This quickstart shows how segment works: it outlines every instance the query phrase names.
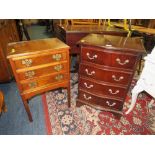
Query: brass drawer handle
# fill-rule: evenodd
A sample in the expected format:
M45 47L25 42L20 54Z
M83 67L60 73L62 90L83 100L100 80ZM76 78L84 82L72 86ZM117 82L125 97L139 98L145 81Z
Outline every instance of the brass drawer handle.
M15 49L11 49L11 53L15 53L16 52Z
M37 87L37 82L31 82L28 84L30 88L34 88Z
M28 67L32 65L32 59L24 59L23 61L22 59L22 64L27 66Z
M120 62L122 61L118 58L117 57L116 62L118 62L118 64L123 65L127 64L128 62L129 64L129 60L127 58L124 62Z
M53 57L52 58L57 61L58 61L62 58L62 54L55 54L51 56Z
M89 89L94 87L94 85L89 85L88 87L88 85L85 81L84 83L85 87Z
M87 100L91 100L93 98L90 96L87 97L86 94L83 94L84 99Z
M87 75L91 75L95 74L95 71L93 71L89 73L88 69L85 69L85 73L86 71Z
M26 78L30 78L34 77L35 73L34 71L29 71L25 72L25 74Z
M112 79L113 77L114 81L118 81L117 82L122 80L123 79L125 78L122 76L117 79L115 75L112 75Z
M112 106L111 107L116 105L116 103L114 101L112 104L108 101L106 101L106 103L108 106Z
M96 54L91 57L90 58L90 53L86 53L86 54L88 58L88 59L92 60L98 57L98 55L96 55Z
M58 71L62 70L63 66L60 64L55 66L54 65L54 70Z
M60 74L56 76L55 79L55 80L59 80L58 81L62 79L63 79L63 75L60 75Z
M119 90L117 90L114 92L113 93L112 89L107 90L112 94L118 94L119 92Z

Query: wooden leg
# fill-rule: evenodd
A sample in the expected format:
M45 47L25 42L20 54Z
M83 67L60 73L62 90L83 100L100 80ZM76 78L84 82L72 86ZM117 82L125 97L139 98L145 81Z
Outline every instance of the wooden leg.
M142 62L142 55L139 62L138 71L138 75L140 75Z
M67 92L68 96L67 94L68 98L68 107L70 108L71 107L71 103L69 102L71 102L70 97L70 83L69 83L67 88Z
M76 63L74 67L75 69L70 72L73 73L77 73L79 68L79 56L77 54L76 58L77 56L77 60ZM71 63L73 59L73 56L71 56Z
M0 113L4 112L8 111L7 110L4 99L4 95L2 91L0 91Z
M62 88L61 88L57 90L60 92L58 93L62 93Z
M5 103L4 101L3 106L2 108L3 112L7 112L7 108Z
M23 103L28 116L30 122L32 122L33 121L31 113L29 108L28 101L27 100L23 100Z

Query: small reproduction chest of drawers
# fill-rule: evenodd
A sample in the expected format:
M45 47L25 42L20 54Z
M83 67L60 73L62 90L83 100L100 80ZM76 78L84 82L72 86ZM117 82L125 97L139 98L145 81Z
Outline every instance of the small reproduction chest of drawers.
M114 36L109 35L95 34L90 34L85 37L79 41L81 48L80 58L79 75L79 79L78 98L76 104L78 106L84 105L88 105L93 107L97 109L113 112L116 116L120 117L122 114L123 105L128 91L135 72L137 64L145 50L143 46L142 40L139 38L134 38Z
M70 66L69 59L69 46L68 46L56 38L51 38L49 39L42 39L38 40L26 41L11 43L8 44L8 53L9 53L7 57L9 60L16 80L25 109L28 115L30 121L32 121L32 117L28 104L28 100L32 97L38 94L43 93L50 90L60 88L62 87L67 88L68 92L68 104L70 107L70 77L69 70Z

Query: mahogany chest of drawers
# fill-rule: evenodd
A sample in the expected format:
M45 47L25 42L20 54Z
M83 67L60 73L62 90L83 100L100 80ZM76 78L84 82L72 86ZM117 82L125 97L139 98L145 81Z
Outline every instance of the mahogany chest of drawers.
M81 46L80 60L79 73L79 79L78 98L76 104L80 106L85 104L101 110L104 110L112 112L117 116L121 116L122 112L123 105L128 91L134 74L136 70L136 66L141 56L145 51L143 44L140 38L132 38L116 36L97 34L90 34L85 37L78 42Z
M70 46L70 54L79 54L80 52L80 48L76 43L82 38L91 33L106 34L118 36L127 36L127 34L128 32L122 29L117 28L113 27L106 26L100 25L102 26L94 25L69 25L65 24L61 25L56 24L55 27L55 33L56 37L63 41L64 42L68 45Z
M11 43L8 44L8 54L7 58L9 59L17 84L20 92L21 97L30 121L32 121L32 117L28 104L28 99L29 99L35 95L42 93L46 91L63 87L67 88L68 92L68 104L70 107L70 74L69 70L70 66L69 57L69 47L58 39L56 38L51 38L49 39L44 39L28 41L19 42Z

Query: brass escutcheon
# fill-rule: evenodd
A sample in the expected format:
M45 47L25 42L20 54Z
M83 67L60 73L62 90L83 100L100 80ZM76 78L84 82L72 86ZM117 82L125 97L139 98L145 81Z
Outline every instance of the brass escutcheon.
M60 54L56 54L52 55L52 58L57 61L59 61L62 57L62 55Z
M15 49L11 49L11 53L15 53Z
M35 73L34 71L29 71L25 72L25 74L26 78L30 78L34 77Z
M63 79L63 75L60 74L55 77L56 80L60 80Z
M54 70L59 71L62 69L62 65L60 64L55 66L54 65Z
M32 62L32 59L24 59L23 61L22 59L22 64L27 66L27 67L31 66Z

